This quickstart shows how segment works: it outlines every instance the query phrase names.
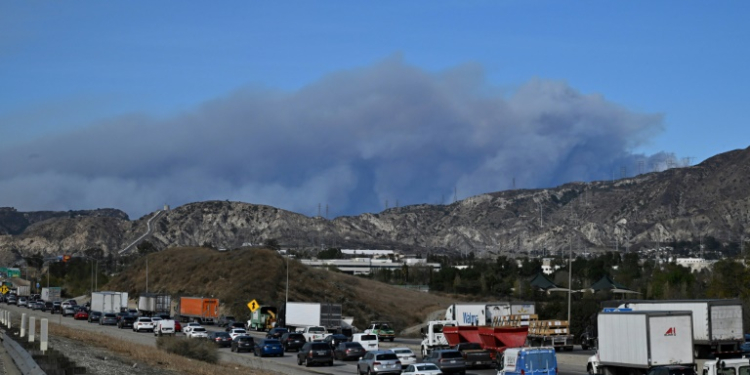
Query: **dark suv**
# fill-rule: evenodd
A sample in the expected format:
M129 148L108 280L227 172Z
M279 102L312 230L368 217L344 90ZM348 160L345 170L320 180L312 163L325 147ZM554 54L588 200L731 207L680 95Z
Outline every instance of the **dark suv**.
M292 350L299 351L303 347L306 342L306 340L303 334L295 332L287 332L282 335L280 340L285 352Z
M238 336L233 339L231 345L231 351L233 352L250 351L254 350L254 338L251 336L244 335L242 336Z
M466 368L466 363L461 353L456 350L434 350L429 356L424 358L423 363L432 363L438 366L443 373L458 373L465 374Z
M314 364L326 364L333 367L333 360L334 362L333 352L329 344L322 342L307 342L302 347L297 354L297 365L304 365L308 367Z
M134 316L130 315L126 315L121 317L120 317L117 323L117 327L121 329L128 328L133 328L133 325L136 319Z
M88 322L91 323L97 323L101 317L102 315L102 313L98 311L90 311L89 313Z

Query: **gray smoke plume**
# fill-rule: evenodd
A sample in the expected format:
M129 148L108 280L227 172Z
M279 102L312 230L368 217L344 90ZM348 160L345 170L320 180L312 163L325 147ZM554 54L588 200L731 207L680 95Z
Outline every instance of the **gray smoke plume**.
M319 202L330 207L332 216L381 211L385 204L441 203L452 198L455 189L461 197L511 188L515 178L517 188L551 187L564 182L608 179L626 165L630 176L636 172L638 160L646 159L647 166L665 155L636 155L631 152L663 130L661 115L634 113L597 95L582 94L563 82L534 79L508 94L487 83L481 67L471 64L436 74L408 65L398 55L372 66L333 74L293 93L248 87L206 103L190 112L162 121L143 115L123 116L63 135L52 136L0 151L0 195L4 204L23 210L60 210L110 207L123 209L135 218L155 210L165 203L175 206L191 202L217 199L266 204L310 215L316 214Z

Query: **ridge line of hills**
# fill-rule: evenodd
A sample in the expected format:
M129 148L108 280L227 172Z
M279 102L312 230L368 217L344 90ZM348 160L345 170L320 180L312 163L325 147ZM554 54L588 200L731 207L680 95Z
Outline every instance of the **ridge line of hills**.
M303 215L269 206L239 202L213 201L190 203L170 210L153 223L154 233L147 240L159 249L181 246L206 246L237 248L249 243L258 244L273 238L286 247L388 248L408 252L431 252L454 251L462 252L521 253L544 249L553 251L567 249L571 242L593 251L605 249L651 247L678 241L696 241L705 236L712 236L721 242L741 242L747 236L750 214L750 148L719 154L695 166L670 169L612 181L572 182L554 188L510 190L483 194L445 205L420 204L387 209L382 212L340 217L331 220ZM57 212L19 212L11 208L0 208L0 254L61 254L95 248L114 254L144 233L149 214L132 222L125 213L116 209L105 209Z

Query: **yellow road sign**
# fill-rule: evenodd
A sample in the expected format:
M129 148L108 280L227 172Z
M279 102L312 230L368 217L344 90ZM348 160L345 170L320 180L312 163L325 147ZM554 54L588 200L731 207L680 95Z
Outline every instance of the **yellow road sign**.
M0 288L0 293L5 294L7 294L9 292L9 288L7 286L3 285Z
M255 299L253 300L247 304L248 308L252 311L250 312L254 312L260 307L256 300Z

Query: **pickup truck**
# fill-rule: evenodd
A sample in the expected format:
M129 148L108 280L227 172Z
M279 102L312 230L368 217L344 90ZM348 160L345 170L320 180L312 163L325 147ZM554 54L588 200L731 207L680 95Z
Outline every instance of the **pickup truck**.
M378 336L379 340L383 341L387 340L393 342L395 335L393 328L390 326L389 322L381 322L373 321L368 328L363 332L370 334L374 334Z
M464 359L467 368L487 367L488 368L492 367L494 363L490 353L488 350L483 349L479 343L472 343L469 342L465 343L460 343L455 346L455 350L459 351Z
M327 336L332 335L327 332L326 328L321 326L310 326L305 328L301 332L305 338L307 342L311 342L315 341L322 340Z

